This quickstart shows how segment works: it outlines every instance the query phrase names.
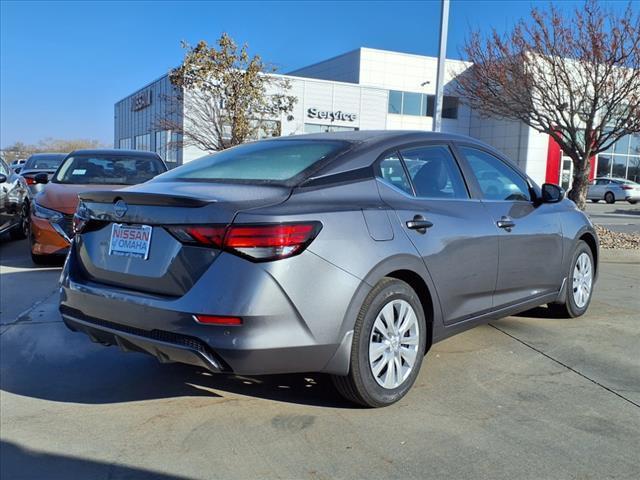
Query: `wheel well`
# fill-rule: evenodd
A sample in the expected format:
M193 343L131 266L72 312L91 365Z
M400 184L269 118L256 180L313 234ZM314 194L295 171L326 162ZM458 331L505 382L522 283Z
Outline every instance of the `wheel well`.
M584 233L579 239L582 240L588 245L592 253L594 261L594 268L597 274L598 258L598 253L597 244L595 239L593 235L589 233Z
M427 285L420 275L410 270L396 270L384 276L401 280L409 284L416 293L421 303L425 316L426 321L428 325L427 332L427 339L426 343L425 354L428 352L432 344L434 311L432 296Z

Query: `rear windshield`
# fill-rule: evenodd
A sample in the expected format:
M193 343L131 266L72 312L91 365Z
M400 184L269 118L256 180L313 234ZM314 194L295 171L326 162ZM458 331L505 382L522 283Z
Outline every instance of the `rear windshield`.
M278 140L253 143L239 146L210 155L206 156L173 170L162 176L162 180L213 181L233 181L283 183L293 179L323 160L328 159L348 146L348 142L334 141L290 140Z
M144 182L167 170L159 159L148 157L129 157L121 155L79 155L69 157L56 173L52 181L56 183L69 184L98 184L121 185L132 185Z
M26 162L24 166L24 170L36 169L47 170L56 170L61 163L64 158L65 158L66 154L39 154L35 155L32 155Z

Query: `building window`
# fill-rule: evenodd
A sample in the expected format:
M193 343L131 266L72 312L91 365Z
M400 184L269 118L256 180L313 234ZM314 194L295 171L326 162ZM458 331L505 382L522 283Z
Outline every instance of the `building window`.
M119 144L118 147L119 149L123 149L130 150L131 148L131 138L123 138L119 140Z
M134 148L137 150L151 151L150 143L151 139L150 134L143 134L145 135L141 135L135 136L135 144Z
M632 181L638 182L640 179L640 134L631 134L621 138L615 143L605 152L599 154L597 160L597 177L608 177L625 178Z
M155 151L164 161L171 164L177 162L177 155L179 140L178 134L170 130L161 131L155 132Z
M391 90L389 92L389 96L388 113L398 114L402 114L402 100L403 92Z
M427 116L431 117L434 115L435 101L435 96L420 93L396 91L392 90L389 93L388 113L418 116ZM458 115L459 101L458 97L445 95L443 98L443 103L442 118L453 119L457 119Z
M413 115L417 116L421 115L422 111L421 107L423 94L417 93L403 92L402 113L405 115Z

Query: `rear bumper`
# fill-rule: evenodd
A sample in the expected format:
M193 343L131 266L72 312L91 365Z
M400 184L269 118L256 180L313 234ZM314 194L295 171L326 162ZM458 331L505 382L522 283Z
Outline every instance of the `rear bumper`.
M161 363L178 362L202 367L213 372L221 372L229 369L199 340L158 331L152 332L125 328L116 324L110 325L106 322L97 323L80 319L68 314L63 313L62 316L65 324L72 331L85 333L92 341L106 345L117 345L124 351L145 353L155 356Z
M625 195L625 200L628 201L640 201L640 192L632 191L626 194Z
M73 245L61 278L60 312L69 329L85 333L94 341L119 346L125 350L149 353L163 362L180 362L199 366L214 372L232 372L238 374L258 374L320 372L345 374L348 370L351 333L342 327L346 309L359 282L313 254L308 254L305 267L309 268L309 262L318 262L314 269L332 273L329 280L338 287L334 299L342 310L316 311L318 319L306 315L303 306L296 306L292 297L296 292L287 292L272 273L265 271L264 265L254 264L229 254L222 254L186 294L176 297L147 294L91 281L84 277ZM193 319L194 314L241 316L243 324L239 326L202 325ZM287 271L297 268L292 261L288 263ZM303 254L288 260L302 260ZM349 284L352 288L338 289ZM309 298L310 292L306 290L305 297Z

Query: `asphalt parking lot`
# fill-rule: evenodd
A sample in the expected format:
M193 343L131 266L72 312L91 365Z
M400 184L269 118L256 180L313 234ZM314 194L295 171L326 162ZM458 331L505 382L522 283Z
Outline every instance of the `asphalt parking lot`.
M607 204L602 201L598 203L587 202L586 212L590 217L594 223L601 225L611 230L626 233L640 233L640 204L631 205L630 203L620 201L613 204Z
M101 479L324 478L637 479L640 473L640 252L603 252L600 277L589 313L578 320L550 319L543 308L480 327L436 345L427 357L415 386L406 398L391 407L374 410L355 408L341 400L326 377L319 375L294 375L263 377L214 376L189 366L159 364L153 358L92 344L82 335L67 331L56 312L58 268L36 268L30 263L25 242L0 243L1 270L0 385L0 479Z

